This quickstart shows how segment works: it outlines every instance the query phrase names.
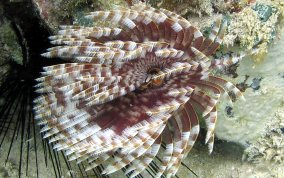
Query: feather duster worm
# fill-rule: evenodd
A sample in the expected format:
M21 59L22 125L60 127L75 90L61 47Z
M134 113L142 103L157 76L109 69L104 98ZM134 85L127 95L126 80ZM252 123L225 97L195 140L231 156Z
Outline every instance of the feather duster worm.
M157 10L140 2L129 9L91 12L86 18L96 20L108 21L117 25L121 28L69 26L62 26L57 35L50 37L51 43L58 46L49 49L43 56L50 58L59 57L65 60L74 62L45 67L41 78L38 78L37 92L42 93L34 102L35 117L42 126L41 132L44 132L44 137L55 143L54 150L64 150L71 160L76 160L80 162L86 160L90 163L87 171L106 162L108 165L102 174L109 174L126 167L125 173L133 177L150 168L158 154L162 163L156 163L157 167L151 174L156 177L164 175L170 177L175 175L182 160L188 153L194 144L199 132L199 125L198 112L204 118L207 126L206 142L211 153L213 148L215 123L217 119L216 105L222 93L229 99L229 93L242 98L241 92L233 84L215 76L210 76L210 69L217 66L227 65L238 62L243 56L226 56L221 59L214 59L210 57L220 45L226 28L226 22L220 20L216 22L209 37L205 38L202 33L190 24L187 20L172 12L163 9ZM166 147L161 147L162 142Z

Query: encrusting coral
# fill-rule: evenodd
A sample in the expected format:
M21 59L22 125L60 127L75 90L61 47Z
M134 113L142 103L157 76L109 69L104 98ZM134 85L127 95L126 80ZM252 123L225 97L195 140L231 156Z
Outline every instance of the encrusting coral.
M250 145L245 151L243 159L249 161L256 163L271 162L282 164L284 163L284 136L283 132L284 124L284 109L283 107L277 111L274 118L273 124L271 124L266 128L267 132L265 132L262 136L252 143Z
M238 12L242 10L245 7L255 2L254 0L243 0L239 1L231 0L164 0L162 1L149 1L149 3L154 4L159 7L166 8L170 10L178 12L182 15L188 16L192 16L193 14L197 14L199 17L204 16L212 16L214 13L219 12L227 14L227 13L234 12Z
M49 138L50 142L55 142L54 149L59 150L65 150L71 160L84 161L88 159L89 163L88 170L107 162L109 164L102 173L109 174L128 166L125 173L133 177L146 170L160 178L164 173L168 178L175 175L182 160L188 153L192 147L199 132L199 118L204 118L207 128L207 132L205 140L209 147L209 152L213 152L214 130L217 119L216 105L222 95L230 103L230 97L242 98L241 92L231 83L210 74L211 69L237 63L244 55L227 55L215 60L212 56L221 44L226 28L226 20L220 20L216 21L208 38L203 37L202 33L180 16L164 9L158 10L139 2L129 9L121 8L116 10L91 12L86 19L110 21L115 24L119 24L121 28L72 26L62 26L57 35L50 37L52 44L60 45L49 49L42 55L49 58L59 57L65 60L74 62L45 67L41 78L38 78L37 92L41 94L34 102L35 117L41 126L45 138ZM158 152L161 158L161 164L156 161ZM153 171L152 166L158 166ZM165 147L160 147L163 142Z
M224 45L233 46L238 43L242 48L250 49L254 47L257 43L261 43L258 45L259 51L259 55L263 55L267 53L268 46L275 37L276 33L277 24L279 21L278 17L280 12L276 11L269 16L267 21L262 22L260 16L259 18L258 12L251 7L247 7L239 13L233 15L231 18L230 24L228 28L228 31L224 38Z

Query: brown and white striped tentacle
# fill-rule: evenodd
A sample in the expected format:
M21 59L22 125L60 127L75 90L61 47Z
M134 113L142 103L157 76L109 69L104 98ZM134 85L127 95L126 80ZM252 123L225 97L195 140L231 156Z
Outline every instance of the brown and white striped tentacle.
M227 93L231 93L237 97L235 98L239 98L244 101L245 101L245 99L241 91L233 84L232 83L225 80L221 78L213 76L209 76L208 81L209 81L216 84L217 85L221 86L223 89L227 91Z
M190 135L187 146L185 152L185 156L183 157L186 157L192 148L199 134L200 129L199 120L196 112L194 108L190 102L187 102L184 106L184 108L187 112L189 115L189 116L191 123Z
M161 177L164 172L165 172L170 161L173 154L174 147L172 134L163 134L163 141L165 145L165 149L163 153L162 159L162 162L158 169L156 174L155 177ZM167 126L164 133L170 133L170 129L168 124Z
M122 151L126 153L123 153L115 156L115 162L109 165L108 166L104 171L103 173L106 174L110 174L124 167L129 164L133 161L138 157L139 157L147 151L148 149L154 142L159 136L161 134L165 127L165 123L164 125L160 125L157 129L151 128L152 135L147 136L144 134L141 135L140 138L133 142L131 140L123 147L126 148L130 148L130 150ZM133 144L135 141L135 145L130 145L128 144ZM134 148L134 151L130 151L133 150ZM140 133L136 134L139 135L139 134ZM135 139L135 138L136 137L132 138Z
M206 116L205 121L207 127L207 131L205 141L206 145L208 143L209 154L210 152L211 154L213 150L214 140L214 135L215 125L217 121L217 110L215 105L214 107L208 115Z
M180 140L181 140L180 150L180 154L177 155L177 159L175 160L171 160L173 161L172 166L168 169L167 173L168 171L169 176L171 176L175 175L184 156L186 149L188 145L188 142L190 138L191 123L191 119L189 114L185 108L184 106L182 107L181 107L179 111L175 112L174 117L174 119L176 119L178 124L181 129L181 136Z
M190 134L190 127L191 129L190 123L187 112L186 111L182 109L182 112L180 116L176 115L174 116L175 124L172 124L175 130L174 149L173 155L167 167L167 177L172 177L175 173L177 168L175 165L176 162L180 162L182 157L185 150L186 149ZM183 124L187 124L187 126L183 126Z
M154 159L158 153L159 149L160 151L161 141L162 141L161 136L160 137L156 139L154 144L149 148L143 156L144 157L139 157L132 162L127 169L126 168L125 174L130 174L130 177L133 178L139 174L143 171L147 169L147 168Z
M197 90L195 90L191 96L191 99L197 103L198 103L199 107L200 105L202 109L202 117L206 116L207 114L211 112L211 111L217 103L219 98L214 98L201 91Z
M227 29L227 21L226 19L220 20L222 19L218 19L215 23L213 27L210 36L209 34L208 46L207 44L206 48L204 44L204 49L201 50L205 55L210 56L216 52L216 51L222 43L223 39Z
M253 48L247 51L242 51L237 53L227 54L218 59L214 59L212 62L212 67L224 68L222 67L224 67L233 65L239 62L245 58L247 56L256 54L260 51L259 50L258 48Z
M93 169L100 165L109 159L114 153L112 152L107 152L109 153L104 153L99 156L96 156L96 159L92 159L92 156L91 159L93 160L89 161L89 165L86 167L86 171L92 170ZM89 155L88 157L85 158L90 159Z

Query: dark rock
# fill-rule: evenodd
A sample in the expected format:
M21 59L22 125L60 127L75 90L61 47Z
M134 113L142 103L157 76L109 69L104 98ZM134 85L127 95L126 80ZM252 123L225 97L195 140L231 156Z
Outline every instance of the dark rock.
M231 118L235 116L234 115L233 108L229 106L226 106L225 110L227 115L227 116Z

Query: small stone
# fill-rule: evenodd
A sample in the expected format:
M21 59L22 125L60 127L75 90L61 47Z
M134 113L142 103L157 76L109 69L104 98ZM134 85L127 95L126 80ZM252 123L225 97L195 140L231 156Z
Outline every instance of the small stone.
M260 83L263 78L261 77L257 77L259 78L254 78L251 85L249 86L254 90L259 90L260 88Z
M270 17L271 16L273 11L272 7L271 7L267 5L260 4L256 4L254 8L253 9L257 12L259 17L262 22L266 22Z

